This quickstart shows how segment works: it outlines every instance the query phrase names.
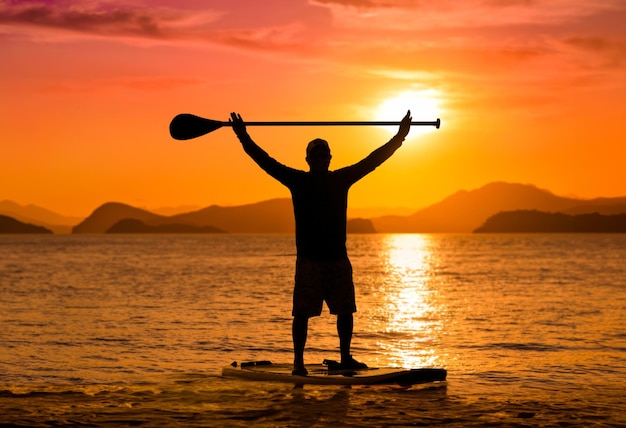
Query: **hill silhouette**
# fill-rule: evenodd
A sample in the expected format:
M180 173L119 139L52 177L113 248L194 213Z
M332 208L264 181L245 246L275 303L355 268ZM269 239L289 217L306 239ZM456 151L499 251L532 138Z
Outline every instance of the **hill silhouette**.
M563 211L563 213L572 215L592 213L596 212L601 214L608 215L626 213L626 198L597 198L592 200L583 202L583 203L574 207Z
M197 225L210 225L232 233L293 233L295 226L293 215L293 208L290 198L279 198L245 205L226 207L215 205L189 213L172 216L171 220L179 223Z
M28 205L21 205L9 200L0 201L0 214L8 216L25 223L39 225L51 230L55 233L66 234L71 232L71 227L81 220L81 218L62 215L38 206L30 204Z
M359 218L351 219L347 220L346 231L348 233L377 233L371 220L367 219Z
M106 233L179 233L183 234L196 233L225 233L221 230L210 226L197 226L182 224L171 223L151 226L144 223L140 220L127 218L119 221L106 231Z
M0 233L3 234L52 234L53 232L46 228L39 226L22 222L15 219L11 217L4 215L0 215Z
M482 225L490 216L502 211L525 210L538 210L546 212L563 212L582 213L597 212L601 213L605 210L612 212L624 205L626 213L626 198L600 198L592 200L584 200L557 196L546 190L540 189L532 185L498 182L494 182L472 191L462 190L444 199L440 202L420 210L410 216L384 216L371 219L377 232L388 233L400 233L404 232L419 233L428 233L447 232L464 233L471 232Z
M167 222L168 217L155 214L145 210L137 208L122 203L110 202L102 205L95 210L92 214L77 225L72 228L72 233L104 233L121 220L126 219L132 219L139 220L148 225L156 225L163 224Z
M520 210L499 213L491 217L480 227L476 229L474 233L617 233L626 233L626 214L604 215L597 213L571 215L560 213L548 213L535 210Z
M185 224L202 225L210 225L232 233L293 233L295 229L292 200L288 198L278 198L246 205L227 207L223 207L215 205L194 212L172 216L171 220ZM375 233L376 231L371 221L367 219L348 219L347 224L347 233Z

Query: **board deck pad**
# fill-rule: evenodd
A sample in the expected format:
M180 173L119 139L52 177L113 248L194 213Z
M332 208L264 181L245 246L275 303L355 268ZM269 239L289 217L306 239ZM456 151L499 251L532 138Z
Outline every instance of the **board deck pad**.
M414 369L392 368L371 368L360 370L330 370L327 364L311 364L305 365L309 373L305 376L291 374L293 369L292 364L275 364L268 361L258 361L254 362L244 362L239 365L235 362L222 368L222 377L258 381L265 381L301 384L336 385L391 385L395 384L403 386L446 381L447 371L441 368L420 368Z

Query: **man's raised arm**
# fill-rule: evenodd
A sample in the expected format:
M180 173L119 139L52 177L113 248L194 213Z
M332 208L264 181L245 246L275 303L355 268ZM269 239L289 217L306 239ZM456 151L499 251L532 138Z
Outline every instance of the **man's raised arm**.
M280 163L273 158L259 146L254 142L247 132L245 124L240 114L232 112L229 120L232 124L232 129L241 143L244 150L263 170L276 179L284 183L285 179L285 174L292 169Z
M244 150L256 163L263 168L262 162L263 164L266 159L270 157L265 151L254 142L248 133L244 122L240 114L232 112L229 120L232 124L232 129L241 143Z
M361 178L373 170L389 158L402 144L410 129L412 118L409 110L400 122L398 131L394 137L385 144L375 150L362 160L351 167L355 171L357 175L354 179L355 181Z

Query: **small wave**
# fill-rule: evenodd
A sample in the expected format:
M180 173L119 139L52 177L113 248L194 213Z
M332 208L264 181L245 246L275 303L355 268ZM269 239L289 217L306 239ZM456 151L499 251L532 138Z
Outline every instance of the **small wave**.
M100 342L107 342L122 343L126 343L131 342L131 340L126 338L114 338L100 337L96 337L89 340Z
M494 344L494 346L507 349L526 351L553 352L562 351L562 348L558 346L538 343L501 343L497 344Z
M554 345L550 345L538 343L525 343L504 342L485 344L469 344L462 347L482 350L505 349L509 350L522 351L547 352L559 352L567 349L566 347Z

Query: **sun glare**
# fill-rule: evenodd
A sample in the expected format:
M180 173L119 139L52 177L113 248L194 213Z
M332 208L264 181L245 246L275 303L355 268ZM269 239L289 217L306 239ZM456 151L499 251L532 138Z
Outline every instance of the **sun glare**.
M440 117L441 109L441 95L440 91L433 89L426 89L422 90L417 90L405 91L398 94L383 101L378 107L375 114L377 121L398 121L403 117L407 110L410 110L414 121L433 121ZM437 128L429 126L415 127L411 128L411 134L422 134L434 131ZM396 132L396 129L384 127L392 132Z
M439 333L441 314L441 308L437 306L431 283L433 275L433 261L434 255L431 249L431 242L427 236L414 234L391 235L386 239L387 249L387 266L389 270L390 283L385 294L386 312L389 316L386 328L399 334L397 341L380 343L393 361L403 367L425 367L437 365L439 356L435 353L432 345Z

